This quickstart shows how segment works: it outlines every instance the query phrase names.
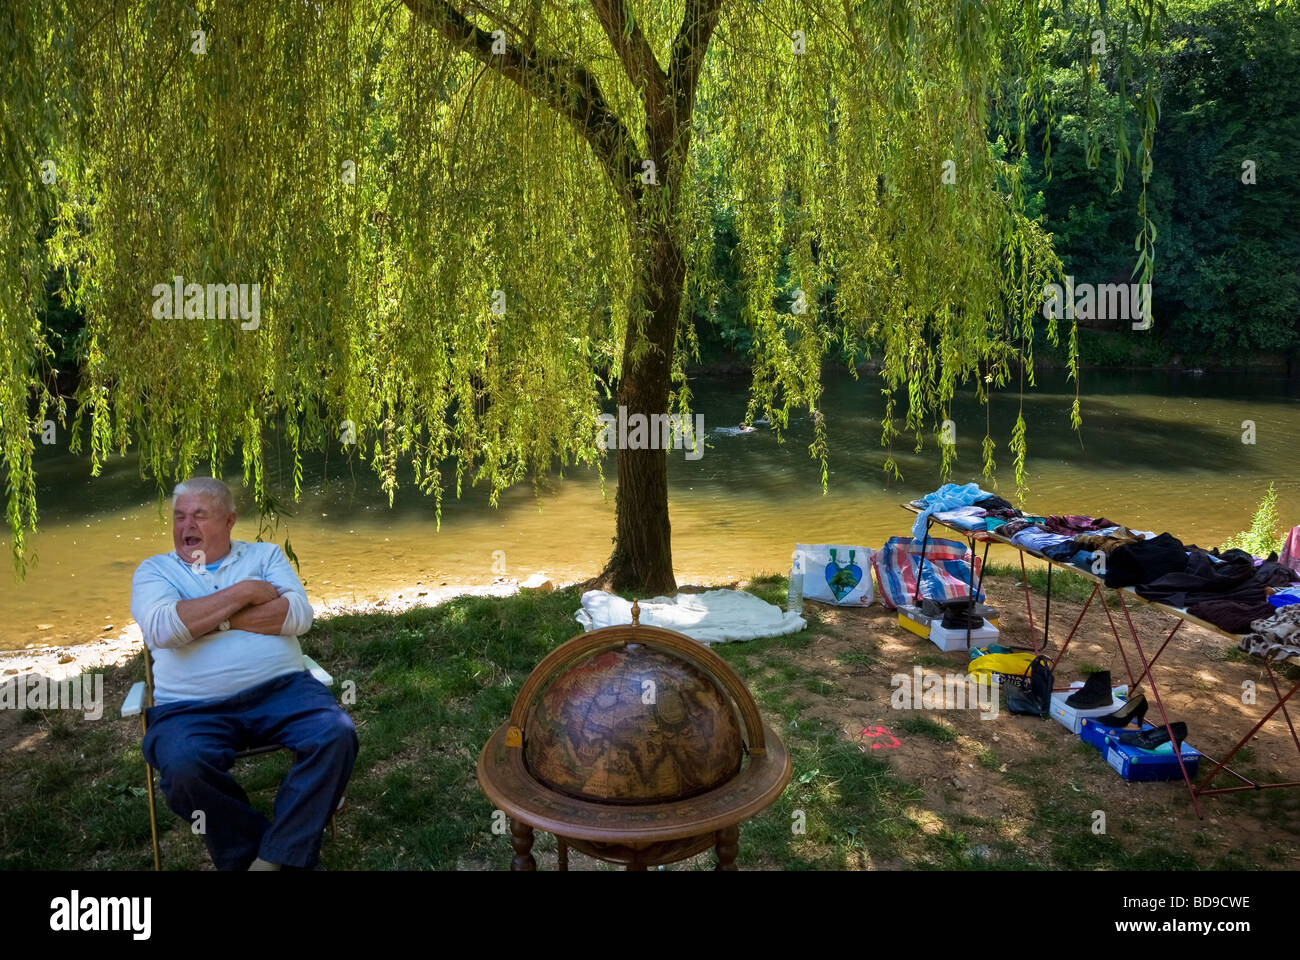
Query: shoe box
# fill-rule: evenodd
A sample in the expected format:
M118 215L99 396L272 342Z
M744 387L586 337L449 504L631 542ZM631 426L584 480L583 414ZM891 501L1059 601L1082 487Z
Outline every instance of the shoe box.
M966 649L966 633L965 629L955 632L960 633L960 643L953 645L950 640L935 640L934 629L939 628L942 637L942 618L933 618L923 613L918 606L905 605L899 607L897 617L900 626L920 637L933 640L942 649L946 651ZM979 630L971 631L972 646L981 645L974 642L978 639L997 638L999 625L998 617L994 615L984 618L986 624ZM990 627L993 633L987 632Z
M1086 718L1104 716L1114 712L1124 705L1123 696L1127 694L1127 684L1112 688L1112 700L1110 704L1095 708L1077 709L1066 704L1066 700L1076 691L1084 685L1082 681L1075 681L1070 690L1053 693L1050 700L1051 716L1072 732L1076 734L1080 733L1082 722Z
M1144 782L1181 779L1182 774L1171 744L1164 745L1160 750L1150 751L1119 743L1117 737L1122 730L1137 730L1132 726L1121 728L1108 727L1085 719L1080 730L1081 739L1101 752L1109 765L1117 771L1124 780L1132 782ZM1189 778L1195 778L1198 773L1200 754L1186 742L1181 744L1182 760ZM1143 723L1141 730L1155 729L1153 725Z
M921 612L919 607L910 605L898 607L898 623L905 629L917 635L929 639L932 618Z
M982 646L996 641L1000 635L999 629L986 621L982 627L968 631L964 628L952 629L943 627L941 619L936 619L930 624L929 639L943 651L967 651L969 638L969 647Z

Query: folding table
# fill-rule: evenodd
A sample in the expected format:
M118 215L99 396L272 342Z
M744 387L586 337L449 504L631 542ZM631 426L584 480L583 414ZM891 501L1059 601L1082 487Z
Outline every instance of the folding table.
M1048 564L1048 582L1042 649L1046 649L1049 631L1053 565L1059 565L1093 582L1093 588L1060 649L1051 661L1054 672L1064 656L1094 598L1098 600L1105 614L1129 679L1131 694L1144 679L1149 683L1163 724L1173 741L1172 726L1161 698L1153 670L1156 662L1185 621L1190 622L1240 643L1243 636L1231 633L1180 608L1142 598L1132 587L1106 588L1102 578L1088 570L1052 559L993 531L969 531L931 516L927 518L926 540L930 525L936 523L962 535L973 545L977 539L985 542L985 561L989 543L1000 543L1018 550L1031 637L1036 652L1040 649L1035 636L1024 558L1025 553ZM1203 795L1300 786L1300 779L1273 783L1257 783L1226 765L1279 710L1285 719L1293 741L1300 756L1300 735L1285 705L1300 689L1300 679L1284 694L1280 687L1271 662L1264 658L1264 666L1278 702L1218 761L1199 751L1214 766L1198 785L1193 785L1180 753L1175 754L1197 818L1204 818L1198 798ZM1131 616L1125 594L1177 619L1153 656L1148 659ZM1103 588L1114 591L1143 670L1136 678L1103 592ZM1225 771L1241 781L1240 785L1210 788L1210 784L1220 773ZM903 504L904 510L920 513L912 504Z

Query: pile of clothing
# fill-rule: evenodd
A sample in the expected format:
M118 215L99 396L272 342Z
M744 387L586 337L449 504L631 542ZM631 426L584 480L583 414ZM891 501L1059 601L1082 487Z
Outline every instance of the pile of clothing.
M949 483L911 503L920 511L913 527L913 539L923 540L930 518L967 530L987 530L1022 514L1002 498L983 490L975 483L960 485Z
M1251 625L1251 632L1244 636L1239 646L1244 652L1266 659L1284 660L1290 657L1300 658L1300 605L1291 604L1278 609L1269 617L1254 621Z
M1109 519L1080 515L1032 516L1023 514L1005 501L971 483L960 487L950 483L912 504L922 511L913 529L915 540L923 539L929 517L965 530L994 530L1018 546L1057 562L1071 564L1100 576L1108 588L1130 587L1143 598L1178 608L1234 634L1251 633L1260 649L1277 647L1281 630L1290 638L1293 625L1300 625L1300 587L1270 592L1300 581L1300 560L1285 555L1280 563L1275 554L1262 561L1241 550L1205 550L1194 545L1186 545L1170 534L1132 530ZM1300 646L1300 634L1292 639Z
M1185 609L1192 615L1208 621L1231 633L1245 633L1254 621L1272 616L1276 609L1268 602L1268 588L1289 586L1296 574L1272 559L1259 561L1243 550L1209 551L1193 546L1186 554L1181 568L1169 571L1154 579L1146 579L1133 588L1146 599Z

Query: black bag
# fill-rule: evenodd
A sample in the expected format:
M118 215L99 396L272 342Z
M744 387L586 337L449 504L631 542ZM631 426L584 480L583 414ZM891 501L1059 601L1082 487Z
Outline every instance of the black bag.
M1042 717L1048 715L1054 679L1050 661L1040 655L1035 657L1030 664L1026 674L1028 681L1024 686L1006 683L1002 685L1005 705L1013 714L1030 715Z

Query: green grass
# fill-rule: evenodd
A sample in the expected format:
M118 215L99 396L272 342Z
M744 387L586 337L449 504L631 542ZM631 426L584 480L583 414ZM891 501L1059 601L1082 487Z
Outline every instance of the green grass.
M1052 599L1083 604L1088 599L1095 583L1069 569L1058 564L1053 566L1052 579ZM1025 574L1030 590L1046 596L1048 573L1046 566L1026 566ZM985 569L985 576L995 576L1011 578L1019 585L1021 581L1021 571L1018 564L1000 563L989 562Z
M840 658L842 663L854 666L868 667L874 665L879 662L879 658L869 653L860 651L854 651L843 654Z
M960 658L951 655L926 653L915 653L911 660L912 664L924 667L951 667L960 662Z
M914 712L903 718L898 724L898 728L903 732L925 736L941 743L954 742L957 738L957 733L945 722L933 719L919 712Z
M494 810L477 785L474 766L483 743L507 717L521 683L548 652L575 635L576 589L546 595L528 594L502 599L464 597L433 608L394 614L347 615L318 620L303 646L342 682L355 684L356 702L346 706L357 725L361 748L335 838L326 837L322 858L329 869L405 869L505 868L511 855L508 839L492 832ZM812 702L842 702L838 679L795 660L827 631L814 614L801 634L716 646L715 651L735 669L790 752L794 778L780 799L742 826L740 864L794 870L878 867L933 869L1184 869L1196 864L1179 830L1128 830L1129 846L1089 829L1097 799L1069 785L1073 765L1102 760L1078 760L1047 725L1033 729L1035 748L1003 757L979 746L969 761L998 775L1032 794L1027 832L1045 843L1030 857L997 812L950 813L936 825L922 786L902 778L890 751L869 751L837 724L808 714ZM0 752L0 869L149 869L149 827L137 723L115 718L120 695L141 670L138 660L107 674L104 719L36 711L11 719L11 742L44 734L33 752L15 746ZM209 863L200 838L166 808L160 797L159 816L167 868L193 871ZM235 773L256 806L268 813L291 758L281 753L240 763ZM908 751L927 751L957 742L957 732L944 719L917 711L895 725ZM1242 800L1290 817L1281 791ZM761 596L784 600L784 578L767 578L756 587ZM873 646L842 656L845 666L879 662ZM1224 867L1261 866L1234 852L1219 858ZM917 663L949 666L953 658L922 654ZM537 851L554 850L554 839L539 836ZM693 869L712 866L711 854L686 865Z

